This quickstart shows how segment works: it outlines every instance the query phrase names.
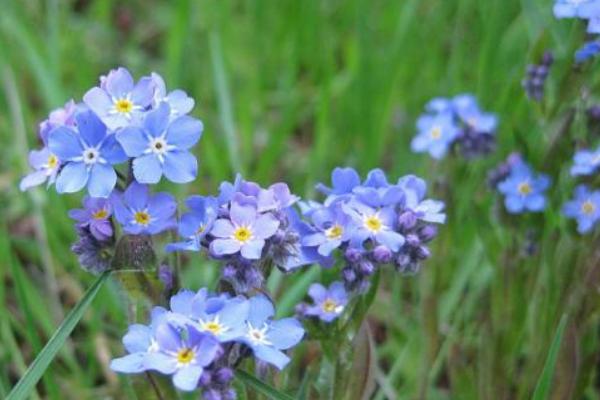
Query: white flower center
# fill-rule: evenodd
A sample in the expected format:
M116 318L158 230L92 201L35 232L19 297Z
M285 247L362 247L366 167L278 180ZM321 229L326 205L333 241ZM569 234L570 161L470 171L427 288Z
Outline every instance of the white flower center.
M82 155L84 163L90 165L97 163L100 159L100 155L99 151L95 148L88 148L83 151Z
M254 344L256 345L260 344L265 345L272 345L272 343L268 340L267 335L268 325L266 324L263 325L263 328L254 328L248 321L248 330L246 334L247 338Z
M158 155L162 155L166 153L168 150L168 146L166 140L162 137L158 137L152 139L149 144L149 148L151 152Z

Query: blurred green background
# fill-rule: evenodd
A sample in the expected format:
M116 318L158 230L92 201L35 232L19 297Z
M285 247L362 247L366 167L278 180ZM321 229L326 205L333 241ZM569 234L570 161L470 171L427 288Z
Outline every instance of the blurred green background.
M596 367L600 354L598 339L600 260L595 237L580 238L558 212L574 185L566 171L575 143L591 143L581 112L593 99L593 67L572 69L573 53L583 40L584 26L575 21L555 21L548 0L264 0L230 1L0 0L0 399L4 396L93 278L79 269L69 247L76 237L66 211L79 205L80 195L59 196L51 189L19 193L18 181L27 170L26 152L38 146L37 126L49 112L73 97L76 101L109 69L125 65L137 78L155 71L163 75L169 89L182 88L197 101L193 114L203 120L206 132L196 150L201 166L200 177L186 187L163 185L181 198L190 193L213 194L221 180L232 180L235 172L264 184L284 179L301 196L313 196L315 182L328 180L332 167L348 164L364 172L382 166L392 179L413 172L427 179L434 195L447 201L449 220L432 250L435 255L415 278L387 273L369 319L377 340L376 399L411 398L434 399L530 399L539 379L561 315L569 314L558 357L550 398L600 398ZM105 287L38 387L39 399L134 398L130 381L113 375L107 367L110 358L123 352L119 340L127 325L122 294L115 283ZM431 97L455 95L466 91L476 94L483 109L499 114L498 150L488 158L468 162L456 156L438 163L409 151L415 120ZM500 212L501 205L485 184L486 171L515 149L521 151L536 168L554 175L550 205L544 215L509 218ZM520 83L528 63L537 62L546 49L552 49L557 60L550 76L546 101L537 105L527 100ZM194 256L187 258L183 284L194 289L214 282L217 271ZM319 276L311 271L272 279L269 286L281 295L288 287L303 288ZM522 251L533 239L538 251L531 256ZM285 298L288 313L298 298Z

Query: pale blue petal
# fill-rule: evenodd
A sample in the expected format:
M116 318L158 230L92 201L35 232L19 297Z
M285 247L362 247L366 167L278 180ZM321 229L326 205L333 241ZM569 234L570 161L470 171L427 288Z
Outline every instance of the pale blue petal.
M136 127L126 127L116 132L116 139L121 145L125 153L130 157L138 157L143 154L148 147L148 140L142 128Z
M187 183L193 181L197 175L198 164L196 159L190 152L184 151L173 151L165 154L165 161L163 167L164 174L169 180L175 183Z
M145 184L155 184L159 182L162 176L162 167L158 158L155 154L148 154L134 159L133 164L133 171L135 179L140 183Z
M88 184L88 191L90 196L98 198L108 198L116 184L117 178L116 172L112 166L105 164L95 164L91 169Z
M87 184L89 175L87 167L82 163L67 163L62 169L56 180L56 189L58 193L72 193L80 190Z
M203 126L202 122L194 118L187 116L183 116L174 120L169 126L167 130L167 142L176 146L180 149L187 150L196 144L200 138L203 130Z

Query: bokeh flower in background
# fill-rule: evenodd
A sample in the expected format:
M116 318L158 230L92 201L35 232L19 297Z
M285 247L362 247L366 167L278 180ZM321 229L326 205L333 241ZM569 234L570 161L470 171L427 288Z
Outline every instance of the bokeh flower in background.
M562 210L564 215L577 221L577 229L579 233L584 234L590 232L600 219L600 191L597 190L593 191L584 185L578 185L574 191L574 198L564 204Z
M594 150L583 149L576 152L573 159L574 163L570 170L570 174L573 176L586 176L591 175L596 173L600 167L600 146Z
M506 178L497 185L498 190L505 196L504 201L505 207L510 213L539 212L543 210L546 206L545 192L550 186L550 178L544 174L537 174L524 162L519 162L512 165L510 172Z

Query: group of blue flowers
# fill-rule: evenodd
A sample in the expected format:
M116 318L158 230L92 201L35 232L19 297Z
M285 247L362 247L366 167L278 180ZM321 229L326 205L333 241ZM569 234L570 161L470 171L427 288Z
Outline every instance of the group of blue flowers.
M426 105L426 111L417 121L418 134L412 140L411 147L414 152L427 152L435 159L442 159L454 145L458 147L463 155L467 158L488 154L495 148L495 133L498 123L497 117L493 114L481 110L475 97L469 94L461 94L451 99L443 98L435 98Z
M381 169L370 170L364 182L352 168L336 168L332 173L332 187L320 184L317 188L324 196L323 202L301 201L284 182L265 187L237 176L234 182L222 182L216 196L192 195L185 200L186 209L179 218L176 197L164 192L154 193L150 188L164 177L174 183L189 183L197 177L197 160L190 150L199 140L203 130L202 122L188 115L195 102L180 89L167 93L164 81L156 72L135 82L128 70L119 67L100 78L100 85L87 91L81 104L71 101L55 111L40 125L39 134L43 147L30 153L31 172L20 181L22 191L43 183L55 186L58 193L71 193L87 188L81 208L69 211L79 238L72 248L83 268L95 274L121 267L117 253L122 241L130 244L134 259L128 259L124 267L146 269L141 260L149 250L156 256L150 237L177 230L181 240L165 244L166 252L188 251L201 252L220 266L219 293L181 291L170 298L170 309L154 307L149 325L132 324L122 341L129 355L113 360L112 369L126 374L152 371L171 376L176 388L186 391L200 389L205 399L235 399L231 384L236 367L251 354L259 366L272 365L280 370L290 361L285 352L299 343L306 334L299 320L310 320L314 323L330 324L345 312L351 298L367 291L372 274L387 264L402 272L416 272L423 261L430 257L429 243L437 234L437 225L445 222L444 203L426 197L426 182L410 174L391 184ZM275 307L265 291L265 281L274 267L288 274L301 267L317 264L330 269L341 261L340 279L330 282L328 287L313 282L307 294L311 302L298 304L296 317L274 321ZM466 122L455 129L488 134L490 116L480 112L469 96L452 100L452 107ZM163 263L156 273L167 289L173 287L172 270Z
M553 10L556 18L577 18L587 21L587 34L596 35L600 33L600 0L555 0ZM597 40L590 40L583 45L575 54L575 58L577 62L583 62L595 56L600 53L600 42Z

